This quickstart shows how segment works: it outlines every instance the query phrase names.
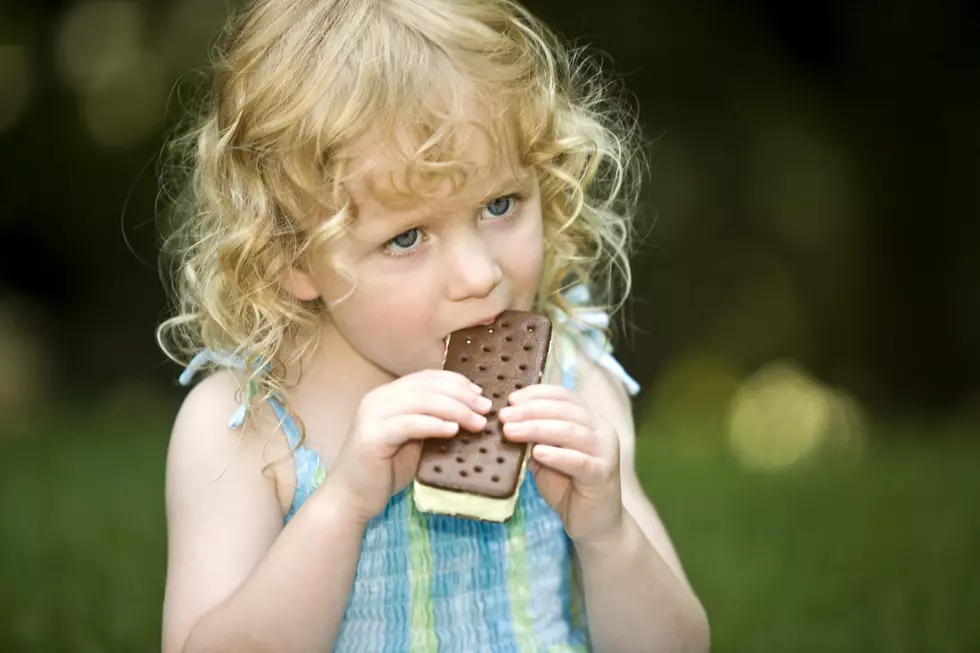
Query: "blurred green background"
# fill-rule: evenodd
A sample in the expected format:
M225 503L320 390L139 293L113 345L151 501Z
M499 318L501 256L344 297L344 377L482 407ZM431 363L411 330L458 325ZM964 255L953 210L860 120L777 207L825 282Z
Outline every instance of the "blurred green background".
M773 0L537 1L527 2L568 38L606 51L633 97L652 145L634 293L617 345L621 360L645 387L636 402L640 473L710 614L715 651L980 651L980 210L980 5L963 0L790 3ZM179 371L155 347L152 330L166 309L155 257L162 203L158 186L160 145L197 93L209 45L232 3L221 0L0 1L0 309L0 651L158 651L166 542L163 518L163 469L168 432L183 393L173 382Z

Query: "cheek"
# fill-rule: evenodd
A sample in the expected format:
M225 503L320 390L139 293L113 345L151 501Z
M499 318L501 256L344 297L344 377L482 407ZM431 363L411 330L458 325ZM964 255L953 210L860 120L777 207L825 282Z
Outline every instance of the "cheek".
M528 220L516 233L509 235L505 243L501 243L499 250L505 273L521 294L533 293L540 278L543 262L543 233L539 211L532 220Z
M409 345L431 339L431 334L437 330L431 321L438 313L433 303L433 293L420 278L370 275L366 270L359 275L361 280L353 294L334 309L334 319L347 338L372 358L384 359L390 362L403 357L406 351L413 349Z
M529 285L536 286L541 274L542 264L542 248L540 242L526 241L518 247L513 247L508 250L506 262L506 274L511 280L522 288Z
M430 304L431 300L425 291L423 283L413 283L406 279L387 278L383 281L363 277L356 289L347 300L337 307L336 313L345 322L355 329L366 323L375 324L374 331L392 331L394 340L398 338L398 334L410 334L425 328L429 319L433 314Z
M341 335L363 356L388 371L399 376L427 367L439 367L442 361L443 345L440 337L433 337L440 332L433 320L439 315L435 301L439 295L433 292L431 280L424 274L393 274L382 272L372 266L372 261L350 267L358 281L352 293L350 283L331 274L325 269L318 269L319 287L326 299L346 298L329 309L332 321Z

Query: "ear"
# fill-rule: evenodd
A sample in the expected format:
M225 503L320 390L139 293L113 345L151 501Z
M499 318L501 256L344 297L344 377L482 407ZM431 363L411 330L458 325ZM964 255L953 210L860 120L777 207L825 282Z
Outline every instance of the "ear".
M310 301L318 298L321 294L317 287L312 275L293 267L287 272L282 285L285 290L297 299L303 301Z

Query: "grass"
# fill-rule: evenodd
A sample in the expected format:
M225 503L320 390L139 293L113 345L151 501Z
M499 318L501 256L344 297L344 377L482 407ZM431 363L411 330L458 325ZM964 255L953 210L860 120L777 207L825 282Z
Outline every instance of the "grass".
M796 470L765 474L742 471L724 449L690 449L682 439L654 438L649 434L638 452L640 475L671 533L690 577L709 614L715 651L792 653L829 651L911 653L980 651L980 502L980 440L949 437L926 439L895 435L875 439L859 460L825 456Z
M649 426L641 435L637 456L641 477L667 526L711 620L714 652L966 652L980 649L980 438L895 436L876 438L858 460L825 456L792 470L768 474L742 470L718 439L672 435ZM0 651L158 651L166 548L162 496L165 449L172 408L136 398L99 410L61 409L19 429L27 432L0 440Z

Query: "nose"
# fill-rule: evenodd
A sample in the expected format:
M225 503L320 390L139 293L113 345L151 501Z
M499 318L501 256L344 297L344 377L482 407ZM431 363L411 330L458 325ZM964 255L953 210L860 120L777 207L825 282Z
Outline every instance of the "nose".
M447 279L448 298L452 301L461 301L472 298L482 298L488 296L501 281L503 274L496 257L483 236L477 230L462 230L452 242L448 252Z

